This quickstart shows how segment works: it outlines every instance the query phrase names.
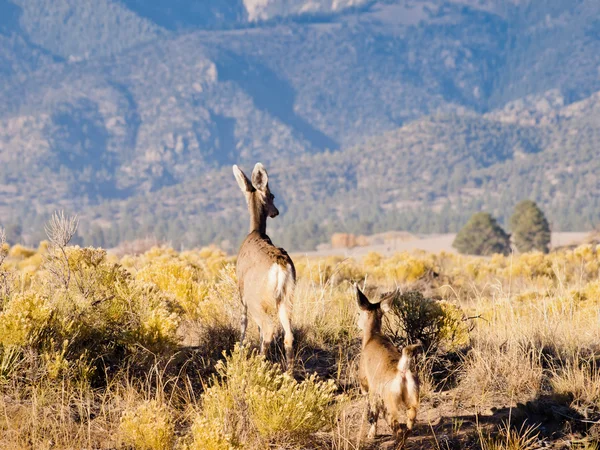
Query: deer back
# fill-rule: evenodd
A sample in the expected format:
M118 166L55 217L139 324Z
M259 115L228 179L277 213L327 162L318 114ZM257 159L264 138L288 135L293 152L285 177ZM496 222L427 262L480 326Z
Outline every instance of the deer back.
M286 251L273 245L269 237L265 234L255 231L247 236L240 249L236 269L239 287L242 296L242 300L250 309L259 308L265 311L278 307L280 302L288 298L295 285L296 276L294 264Z

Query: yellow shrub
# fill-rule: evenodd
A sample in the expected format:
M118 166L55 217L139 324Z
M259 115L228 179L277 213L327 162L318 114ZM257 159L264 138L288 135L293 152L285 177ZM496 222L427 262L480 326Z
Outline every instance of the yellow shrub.
M10 248L9 255L9 257L16 259L25 259L30 257L34 255L35 254L35 250L25 247L19 244L16 244Z
M119 429L121 438L124 444L132 447L138 450L163 450L172 449L175 441L175 428L168 408L154 399L143 403L132 409L125 411L122 417Z
M154 350L161 350L175 342L178 323L178 318L166 297L159 291L133 279L121 266L107 262L105 251L101 249L70 247L65 250L68 263L58 254L49 254L46 269L40 273L31 289L40 290L44 295L42 302L40 294L27 293L24 299L12 299L2 314L4 320L0 320L0 326L7 330L1 334L11 336L14 344L25 345L25 340L43 350L56 350L56 346L65 341L69 344L65 357L71 361L76 361L82 356L88 361L108 360L113 356L122 358L122 349L132 350L140 346ZM12 325L17 320L31 324L30 326Z
M22 271L32 274L38 271L44 263L44 259L43 255L39 253L36 253L31 256L18 262L17 264L17 268Z
M29 345L36 341L40 334L48 324L51 314L51 310L48 306L47 301L38 294L32 291L28 291L23 293L19 293L11 297L4 306L4 308L0 313L0 344L3 346L22 346Z
M160 350L174 341L175 336L180 322L178 315L172 312L163 304L156 304L146 308L142 308L140 312L140 323L139 327L136 331L136 337L138 341L155 350Z
M208 295L208 285L200 279L201 272L192 266L188 265L184 262L176 259L165 261L160 260L152 261L137 272L135 276L137 280L154 284L162 291L172 296L173 298L191 318L198 318L197 305Z
M49 241L45 240L41 240L38 246L37 252L43 254L48 252L50 247L50 245Z
M412 283L424 277L433 266L433 261L422 255L413 255L406 252L398 253L388 258L383 258L375 254L369 254L363 261L367 274L377 280L394 283Z
M55 379L64 374L69 370L69 363L65 356L67 351L68 345L68 341L63 341L62 349L58 350L51 350L43 353L42 357L45 363L46 368L48 376L52 379Z
M364 279L366 273L364 267L360 267L354 259L346 258L338 256L331 256L331 257L316 259L309 259L303 258L295 263L297 273L299 278L307 279L313 283L323 286L328 283L337 284L345 280L349 280L354 281Z
M532 252L530 253L524 253L513 259L512 264L513 265L508 267L508 271L506 275L509 277L518 278L533 279L539 277L545 277L552 278L555 276L551 257L540 252Z
M214 379L212 387L207 390L203 396L203 420L213 424L221 424L220 435L229 437L231 446L247 445L249 449L258 442L279 440L300 442L307 439L310 434L329 426L335 414L335 393L336 387L332 379L326 382L317 380L314 375L299 383L287 373L283 373L278 365L274 365L254 352L250 354L247 348L237 345L232 355L216 366L220 379Z
M600 280L597 280L586 284L582 291L583 294L587 300L596 304L600 304Z
M232 450L236 447L230 443L230 438L223 433L221 424L209 421L201 415L198 415L195 420L191 428L191 443L185 446L186 450Z
M370 252L363 258L362 262L365 267L369 269L373 268L377 268L381 263L383 259L382 255L376 252Z
M200 259L199 264L205 271L208 278L215 278L223 267L228 261L227 254L214 245L212 246L202 248L198 253ZM184 252L181 256L185 259L188 253Z
M439 304L442 310L444 318L442 326L440 330L440 337L444 346L448 350L457 350L467 345L470 340L470 329L469 325L465 320L465 316L462 310L456 305L446 301L440 301Z

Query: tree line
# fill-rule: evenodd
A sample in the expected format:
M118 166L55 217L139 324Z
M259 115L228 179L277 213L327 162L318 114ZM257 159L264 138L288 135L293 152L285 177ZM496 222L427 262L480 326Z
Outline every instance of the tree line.
M549 224L544 214L535 202L528 200L524 200L517 204L509 221L511 234L508 234L491 214L484 212L476 212L458 233L452 245L455 249L464 254L481 255L501 254L506 255L510 253L513 245L518 252L540 251L547 254L550 248L551 236Z

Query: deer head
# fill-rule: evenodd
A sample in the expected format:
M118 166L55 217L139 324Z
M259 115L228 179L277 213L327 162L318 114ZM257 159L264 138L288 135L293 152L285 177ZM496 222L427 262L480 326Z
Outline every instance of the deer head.
M370 336L377 333L381 333L381 323L383 315L391 309L392 295L388 295L384 297L377 303L371 303L362 291L355 285L358 306L360 311L357 323L359 327L363 332L365 337Z
M257 163L254 168L251 182L248 178L237 165L233 165L233 173L240 188L245 196L250 216L250 232L254 231L258 231L264 234L266 233L266 221L267 217L274 218L280 213L273 203L275 196L271 193L268 184L268 175L266 170L261 163Z

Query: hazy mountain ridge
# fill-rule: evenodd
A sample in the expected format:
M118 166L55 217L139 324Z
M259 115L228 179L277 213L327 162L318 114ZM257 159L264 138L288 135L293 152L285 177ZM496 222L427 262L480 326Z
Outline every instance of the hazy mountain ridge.
M343 230L360 233L376 232L393 228L424 232L455 232L473 212L484 209L505 220L525 191L544 208L555 230L589 229L597 224L600 192L595 175L600 169L596 156L596 144L600 138L600 122L591 112L600 108L600 92L590 99L566 107L560 111L560 122L557 126L516 124L470 115L442 115L422 118L351 149L341 152L307 155L291 163L278 161L269 167L272 185L283 214L269 225L277 242L290 247L306 249L327 239L332 232ZM192 245L200 238L206 242L227 240L236 244L242 237L247 221L244 202L229 167L210 172L202 178L129 200L125 204L113 202L96 209L86 219L100 220L104 217L113 217L112 224L104 230L107 236L117 228L132 233L157 233L177 244ZM569 164L561 164L565 157Z
M600 5L588 0L573 2L557 0L549 4L487 0L439 1L268 1L206 2L201 4L103 0L92 5L64 0L0 0L0 44L0 131L0 215L28 223L28 231L39 225L49 210L61 207L80 212L95 208L96 214L83 214L104 227L123 216L123 207L137 208L138 202L166 202L164 210L137 214L145 220L154 212L161 221L208 217L221 229L231 227L233 211L240 211L238 198L230 189L229 165L235 161L248 167L259 159L276 171L293 172L297 190L286 192L282 198L300 212L305 202L318 202L315 219L291 213L289 224L303 229L297 234L321 238L326 233L319 223L327 220L334 227L356 230L389 226L436 231L454 229L467 212L485 203L504 216L514 197L523 194L528 174L554 193L565 182L569 193L580 193L578 219L561 217L567 206L541 192L535 193L562 227L588 227L600 214L592 197L597 188L588 182L589 150L600 116L596 91L600 91ZM188 246L217 237L212 231L180 240ZM373 210L373 220L357 219L357 205ZM223 192L210 194L209 179ZM585 179L579 187L570 186L579 174ZM132 225L128 238L145 231ZM365 151L370 153L368 163L359 164ZM336 210L336 220L328 220L327 211ZM550 186L543 177L547 172L555 182ZM428 219L429 211L447 219ZM118 230L108 241L120 239Z

